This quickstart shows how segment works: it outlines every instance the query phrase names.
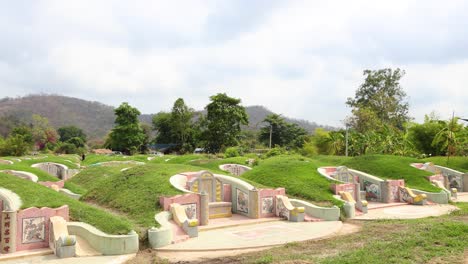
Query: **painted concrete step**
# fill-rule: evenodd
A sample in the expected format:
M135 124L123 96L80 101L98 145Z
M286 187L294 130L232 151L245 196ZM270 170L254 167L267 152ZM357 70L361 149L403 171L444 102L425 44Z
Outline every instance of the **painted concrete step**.
M179 243L187 240L189 237L184 230L173 221L172 220L168 222L171 224L171 225L173 233L173 239L172 244Z
M183 242L189 239L189 236L187 235L183 235L175 237L174 236L172 243L173 244L174 244L178 243Z
M355 211L355 215L358 216L364 215L364 213L363 212L356 209Z
M324 220L322 219L313 217L309 215L305 214L304 221L307 222L320 222Z
M204 226L199 226L199 232L202 232L211 230L220 229L239 226L254 225L267 222L284 221L284 219L277 217L270 217L266 218L254 219L243 216L234 213L231 217L227 218L220 218L210 219L208 225Z
M76 244L76 255L79 257L98 256L103 254L99 252L92 247L85 239L80 236L76 236L77 243Z

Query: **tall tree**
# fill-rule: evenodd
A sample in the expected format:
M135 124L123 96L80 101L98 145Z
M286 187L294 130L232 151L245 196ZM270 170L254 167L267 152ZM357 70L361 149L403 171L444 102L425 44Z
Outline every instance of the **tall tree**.
M438 145L442 147L441 151L446 154L448 158L452 155L455 155L457 152L457 148L459 141L458 134L463 131L463 125L458 124L458 118L453 116L450 120L446 121L438 120L441 128L434 137L432 144L433 146Z
M174 138L172 132L171 120L172 116L171 113L165 112L160 112L155 115L154 115L152 120L153 128L156 132L156 136L155 141L157 143L174 143Z
M212 153L216 153L226 147L237 145L239 136L241 132L241 125L248 125L248 116L244 107L240 105L241 100L236 98L232 98L223 93L218 94L210 97L211 102L206 107L207 113L205 137L207 141L207 150Z
M405 75L404 71L398 68L394 70L389 68L377 70L364 70L365 81L357 90L354 98L348 98L346 104L352 108L353 117L351 123L358 132L363 132L370 127L375 127L376 120L381 124L385 124L404 130L404 123L410 120L408 113L409 104L406 100L406 94L400 85L401 78Z
M155 140L156 143L172 143L178 145L173 149L182 153L191 151L195 148L196 140L195 138L198 132L199 125L194 120L194 110L186 105L182 98L178 98L174 103L171 113L161 112L154 116L152 121L153 127L157 134Z
M298 148L302 147L304 142L307 131L296 124L286 122L284 118L279 115L275 114L270 114L262 121L269 125L260 129L259 138L262 143L269 146L270 136L271 132L271 143L272 147L278 145L278 146Z
M60 127L57 131L60 137L60 141L65 142L71 139L76 137L81 139L84 142L86 142L87 137L85 133L84 133L82 129L75 126L63 126L65 127Z
M173 106L171 114L172 132L175 139L175 143L182 145L180 146L185 146L189 140L191 136L192 132L192 119L195 111L187 106L182 98L178 98L175 102Z
M32 134L35 146L38 150L42 150L46 148L46 147L50 145L54 145L57 141L59 137L55 129L49 124L49 120L46 118L36 114L32 115Z
M138 109L131 106L126 102L123 102L119 107L115 109L115 113L116 117L115 124L116 124L109 135L109 139L108 144L113 150L117 150L129 154L133 154L137 152L142 146L144 142L145 138L145 134L138 121L138 117L141 113Z

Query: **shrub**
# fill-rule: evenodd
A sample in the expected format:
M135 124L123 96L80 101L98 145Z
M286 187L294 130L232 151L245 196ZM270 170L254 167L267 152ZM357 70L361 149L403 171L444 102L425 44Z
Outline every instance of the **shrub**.
M224 157L227 158L235 157L240 156L240 155L239 151L237 147L230 147L226 149L224 153Z
M55 153L66 154L74 154L78 153L78 149L74 144L70 143L63 143L55 149Z
M265 154L266 159L267 158L280 155L285 154L288 152L283 148L279 147L275 147L271 149Z
M5 141L1 142L0 143L0 155L5 156L20 156L24 155L28 151L30 147L29 143L25 141L22 135L16 135L12 136L9 136Z

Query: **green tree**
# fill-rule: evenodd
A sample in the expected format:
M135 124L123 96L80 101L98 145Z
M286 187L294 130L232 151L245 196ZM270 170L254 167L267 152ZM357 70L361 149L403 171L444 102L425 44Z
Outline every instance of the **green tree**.
M445 155L445 152L443 152L443 142L434 142L434 139L438 132L444 128L445 124L440 122L436 119L426 115L423 124L412 123L408 130L409 135L409 139L414 146L415 150L422 154L438 156L441 155Z
M211 102L206 107L207 112L205 136L207 152L216 153L220 152L223 148L237 145L239 136L241 132L241 125L248 125L248 117L244 107L240 105L241 100L236 98L232 98L223 93L218 94L210 97Z
M84 142L86 142L87 138L87 137L83 130L75 126L63 126L65 127L60 127L57 131L60 137L60 141L63 142L65 142L71 139L72 138L78 137L79 138Z
M271 143L272 147L277 146L297 148L301 148L303 146L307 133L307 131L296 124L286 122L284 118L279 115L275 114L270 114L262 121L268 124L268 125L260 129L259 135L259 139L264 145L269 145L270 137L270 131L271 133Z
M457 146L459 142L458 134L463 131L463 125L458 124L458 118L454 117L447 121L440 120L438 121L441 127L441 128L437 133L434 138L432 142L433 145L441 145L441 152L447 155L448 157L457 153Z
M13 128L10 135L13 136L20 135L22 136L24 141L30 145L34 144L32 132L30 127L23 125L21 126L20 126Z
M110 148L114 150L121 151L128 154L133 154L137 152L142 146L144 142L145 136L144 132L140 126L138 119L138 117L141 113L138 109L131 106L126 102L123 102L119 107L115 109L116 120L115 121L115 126L112 130L109 136L108 144Z
M17 134L15 135L10 135L7 139L2 142L0 142L0 155L3 156L21 156L27 153L27 152L30 148L30 143L26 142L24 138L24 136Z
M394 70L388 68L377 70L364 70L365 81L357 90L354 98L348 98L346 104L352 108L353 117L350 124L359 132L364 132L368 129L380 124L386 124L397 128L403 131L405 122L410 120L408 113L409 104L406 101L406 94L400 85L400 81L406 72L398 68ZM376 120L380 121L376 125Z
M58 140L59 136L57 132L49 123L48 119L39 115L34 114L32 117L32 134L35 146L39 150L47 149L46 145L47 146L54 146Z
M188 142L192 134L192 119L194 114L194 110L188 107L182 98L178 98L175 102L173 106L171 114L172 132L173 136L176 140L175 143L182 145L180 146L185 146Z
M155 115L154 115L152 120L153 128L156 132L156 136L155 141L157 143L162 143L164 144L169 143L173 143L174 138L172 133L171 118L172 118L171 113L164 112L160 112Z

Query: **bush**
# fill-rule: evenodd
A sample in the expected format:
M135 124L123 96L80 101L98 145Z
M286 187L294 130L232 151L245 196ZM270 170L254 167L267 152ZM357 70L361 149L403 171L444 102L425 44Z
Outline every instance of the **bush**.
M13 136L9 136L5 141L1 142L0 143L0 155L3 156L20 156L24 155L28 151L30 147L29 143L25 141L22 135L15 135Z
M303 146L303 148L299 150L299 153L304 156L310 157L314 156L318 154L318 150L316 145L312 142L306 142Z
M66 154L76 154L78 153L78 149L74 144L70 143L63 143L55 149L55 153Z
M235 157L240 156L240 155L239 151L237 147L230 147L226 149L224 153L224 157L227 158Z
M271 149L265 154L266 159L267 158L280 155L285 154L287 153L286 149L280 147L276 147Z

